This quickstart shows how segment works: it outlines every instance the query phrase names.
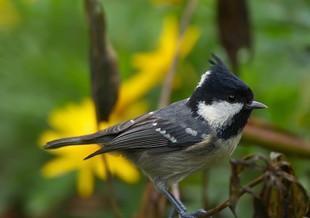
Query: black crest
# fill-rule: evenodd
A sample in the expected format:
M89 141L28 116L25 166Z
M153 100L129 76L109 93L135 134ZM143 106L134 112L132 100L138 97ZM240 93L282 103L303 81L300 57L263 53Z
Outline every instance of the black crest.
M233 73L230 72L229 69L228 69L220 58L214 54L211 54L211 59L210 57L209 62L211 66L210 71L211 69L211 72L219 74L226 74L230 76L233 76Z
M232 73L228 69L220 58L213 54L209 61L211 65L209 72L206 76L202 77L204 80L200 82L200 84L193 93L188 103L191 108L195 111L198 102L203 101L207 104L211 104L215 101L227 101L229 97L234 96L237 102L241 102L242 103L250 101L253 99L253 94L249 87L242 81Z

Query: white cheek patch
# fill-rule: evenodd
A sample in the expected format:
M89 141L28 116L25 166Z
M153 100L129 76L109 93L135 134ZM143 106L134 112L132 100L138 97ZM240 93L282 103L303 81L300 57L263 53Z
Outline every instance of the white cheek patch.
M202 86L203 82L207 79L208 75L212 72L210 71L205 72L203 75L202 75L200 80L197 86L197 88Z
M202 101L198 103L198 109L197 113L201 116L212 126L217 127L225 125L229 122L230 122L231 118L241 110L243 106L243 104L239 103L231 103L224 101L215 102L210 105L206 105L204 101Z

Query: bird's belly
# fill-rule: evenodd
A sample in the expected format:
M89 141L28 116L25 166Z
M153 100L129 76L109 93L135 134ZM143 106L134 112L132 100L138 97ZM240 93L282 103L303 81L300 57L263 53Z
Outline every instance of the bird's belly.
M159 177L162 180L169 184L177 183L189 175L198 170L204 168L209 168L214 166L218 162L225 159L228 159L231 154L236 146L239 142L241 135L235 136L235 138L223 141L224 140L217 140L211 144L203 144L203 143L195 145L186 149L181 149L176 151L161 153L155 153L150 150L146 150L139 152L135 154L131 153L129 156L130 159L135 162L148 177L152 180Z

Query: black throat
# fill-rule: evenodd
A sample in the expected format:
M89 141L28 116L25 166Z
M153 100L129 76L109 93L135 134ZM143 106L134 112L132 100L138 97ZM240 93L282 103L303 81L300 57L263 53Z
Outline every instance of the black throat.
M241 110L240 112L233 116L232 120L228 125L221 127L220 127L216 130L218 138L220 138L226 140L239 134L243 129L246 124L249 117L251 113L251 110Z

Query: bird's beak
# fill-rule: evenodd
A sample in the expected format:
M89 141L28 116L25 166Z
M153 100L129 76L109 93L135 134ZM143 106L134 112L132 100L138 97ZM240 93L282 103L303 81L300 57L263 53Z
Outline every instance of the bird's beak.
M252 102L246 105L246 108L249 109L264 109L269 107L264 104L257 101L255 101L253 100Z

